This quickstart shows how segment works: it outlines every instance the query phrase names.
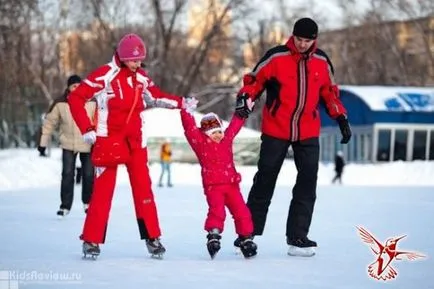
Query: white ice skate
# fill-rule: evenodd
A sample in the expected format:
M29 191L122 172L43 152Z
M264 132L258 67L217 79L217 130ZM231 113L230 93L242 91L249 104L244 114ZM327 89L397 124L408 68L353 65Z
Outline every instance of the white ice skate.
M289 245L288 251L288 255L293 256L307 257L311 257L315 255L316 254L315 249L316 248L312 247L303 248L291 245Z
M66 209L59 209L57 212L58 219L62 219L67 215L68 215L70 211Z
M303 238L287 239L287 243L289 247L288 250L288 255L292 256L311 257L315 255L316 254L315 249L317 247L317 243L314 241L309 240L306 236Z

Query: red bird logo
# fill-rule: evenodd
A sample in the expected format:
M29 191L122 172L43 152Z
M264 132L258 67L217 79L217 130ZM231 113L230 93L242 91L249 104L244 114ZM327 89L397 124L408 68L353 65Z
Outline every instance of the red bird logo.
M365 229L361 227L357 227L360 236L363 242L369 244L371 249L375 255L376 259L373 263L368 266L368 272L369 276L377 280L381 280L385 281L393 279L397 276L397 272L392 266L392 262L395 260L401 260L405 258L410 261L426 257L425 255L416 252L402 251L397 251L397 244L399 240L403 239L406 235L401 236L387 239L384 245L379 242L372 234Z

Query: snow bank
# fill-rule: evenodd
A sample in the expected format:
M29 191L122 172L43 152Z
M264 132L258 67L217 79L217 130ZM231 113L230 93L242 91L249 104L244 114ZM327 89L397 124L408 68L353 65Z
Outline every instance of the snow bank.
M61 149L53 149L50 158L40 158L36 150L21 149L0 150L0 190L9 190L52 186L60 183L61 169ZM380 164L349 164L345 169L343 181L345 185L368 186L434 186L434 162L414 161L416 162L400 162ZM172 169L172 176L174 184L201 184L200 167L196 164L186 164L174 163ZM285 186L292 186L295 180L296 170L292 161L286 161L283 166L277 184ZM329 185L334 173L332 164L320 164L318 179L319 185ZM243 177L243 184L247 185L251 183L256 170L256 166L237 166ZM128 174L123 166L119 171L117 184L123 184L128 183ZM160 167L157 163L150 166L152 179L156 182L160 172Z

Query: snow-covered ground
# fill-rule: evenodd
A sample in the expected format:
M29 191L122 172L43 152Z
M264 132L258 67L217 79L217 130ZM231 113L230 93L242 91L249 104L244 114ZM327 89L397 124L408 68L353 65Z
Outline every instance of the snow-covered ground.
M32 188L41 188L49 186L55 186L60 183L61 165L61 149L53 149L50 158L39 157L37 150L21 149L12 149L10 150L0 150L0 191L21 189ZM413 162L401 162L378 164L350 164L345 167L344 182L347 186L424 186L434 186L434 162L417 161ZM172 167L173 172L172 176L175 184L192 185L200 185L200 166L193 164L179 164L175 163ZM293 186L296 174L296 170L292 160L287 160L283 166L277 182L277 186ZM319 185L329 185L334 175L334 169L333 164L321 164L319 170L318 181ZM256 171L256 166L237 166L238 170L242 173L243 185L249 186ZM121 167L118 178L117 184L129 184L126 169ZM160 166L157 162L150 166L152 179L157 181L160 171Z
M105 288L211 288L295 288L299 289L328 288L434 288L433 268L434 236L430 223L434 218L434 164L422 162L375 165L351 165L347 167L343 186L329 186L333 173L332 166L324 165L320 167L318 197L310 237L319 243L317 255L311 259L286 256L285 223L295 172L292 162L286 163L282 169L271 207L264 236L256 238L259 248L258 257L248 261L233 253L232 243L235 236L232 219L228 216L222 242L223 248L212 262L205 249L205 233L202 228L207 209L201 188L198 165L173 165L174 188L154 188L158 206L163 236L162 240L168 251L163 261L148 258L143 242L139 238L130 191L125 170L121 171L110 218L106 244L102 246L102 254L97 261L82 260L80 235L84 218L79 199L80 187L76 187L76 201L70 215L62 221L54 216L59 203L60 152L55 149L51 158L40 158L34 150L0 150L0 289L25 288ZM399 272L396 280L380 283L367 276L367 266L376 259L370 248L358 236L356 226L362 226L371 232L382 242L393 236L407 235L398 245L398 249L421 252L429 257L419 261L394 261L392 265ZM242 185L243 193L247 197L255 167L238 167L244 178ZM159 165L152 165L151 172L154 180L158 177Z

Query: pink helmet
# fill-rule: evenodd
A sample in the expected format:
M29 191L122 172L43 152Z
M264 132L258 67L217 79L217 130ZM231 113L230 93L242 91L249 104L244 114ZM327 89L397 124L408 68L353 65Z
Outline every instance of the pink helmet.
M117 53L121 61L139 61L137 60L143 61L146 57L146 48L144 43L142 39L137 35L132 33L124 36L119 42L117 48Z

